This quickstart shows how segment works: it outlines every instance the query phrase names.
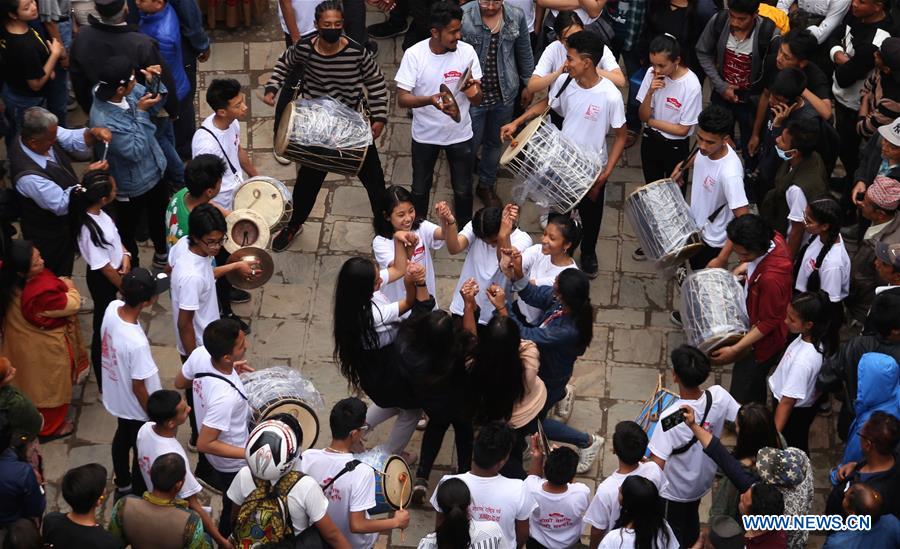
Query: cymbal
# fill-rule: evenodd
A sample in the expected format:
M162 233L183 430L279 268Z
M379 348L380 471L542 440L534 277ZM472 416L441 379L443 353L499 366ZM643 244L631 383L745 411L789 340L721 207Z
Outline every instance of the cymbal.
M461 119L460 110L452 92L445 84L440 84L440 91L442 95L442 101L445 105L443 111L447 115L456 122L459 123Z
M231 254L228 259L228 264L242 261L257 265L257 274L252 279L248 280L240 275L237 271L228 272L226 277L233 286L245 290L256 289L268 282L274 273L274 262L272 256L263 249L255 247L243 247Z

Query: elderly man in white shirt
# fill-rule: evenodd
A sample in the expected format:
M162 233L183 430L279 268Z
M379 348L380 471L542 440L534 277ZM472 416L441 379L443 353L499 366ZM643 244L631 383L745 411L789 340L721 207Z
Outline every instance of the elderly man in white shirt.
M70 191L79 181L64 151L85 151L91 146L101 142L109 143L113 135L107 128L92 128L73 130L58 127L57 117L42 107L32 107L25 111L20 135L16 137L8 153L10 164L11 179L20 199L21 209L21 226L24 237L34 242L45 261L46 267L58 276L71 276L73 269L75 246L71 237L67 217ZM106 160L90 164L89 169L109 169Z

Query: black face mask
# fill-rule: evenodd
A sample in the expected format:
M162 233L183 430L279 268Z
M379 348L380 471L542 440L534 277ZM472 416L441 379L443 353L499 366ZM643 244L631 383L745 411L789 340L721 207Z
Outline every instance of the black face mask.
M329 28L325 29L318 29L318 36L323 40L328 43L334 44L339 41L342 34L342 29Z

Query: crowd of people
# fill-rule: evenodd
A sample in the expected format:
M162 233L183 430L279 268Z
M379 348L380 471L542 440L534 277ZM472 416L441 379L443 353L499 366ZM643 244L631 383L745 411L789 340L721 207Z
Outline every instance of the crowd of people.
M407 529L411 515L402 507L378 519L376 476L357 459L372 428L394 419L382 451L402 457L415 473L406 481L413 505L436 510L435 531L419 541L419 548L572 547L589 531L590 548L806 547L809 533L800 529L758 530L740 520L749 515L810 515L815 508L809 431L817 415L834 424L846 448L831 472L827 514L871 516L870 530L827 532L826 547L900 547L900 291L900 5L884 0L823 1L695 0L365 0L388 14L385 21L366 28L364 0L280 0L285 46L260 94L280 119L295 97L325 97L366 115L373 137L357 175L370 198L373 248L345 261L337 275L333 306L334 361L352 393L330 408L328 446L313 449L297 418L283 413L254 421L242 375L255 371L245 359L252 330L230 307L252 297L228 281L261 277L261 264L230 260L226 245L236 190L260 173L240 139L248 111L246 92L234 78L210 79L204 92L211 114L196 124L197 66L211 56L200 7L192 0L0 0L1 119L12 186L0 190L0 547L248 547L277 542L303 547L372 548L380 533ZM592 280L610 259L597 254L607 187L625 150L638 142L645 182L669 178L679 186L699 232L695 253L673 273L677 285L692 271L728 268L743 286L749 331L707 353L686 344L671 350L668 368L678 396L648 426L628 420L608 427L612 440L568 426L575 398L574 367L593 339ZM519 205L503 202L496 188L504 142L541 116L600 168L571 213L542 209L540 241L519 228ZM67 470L59 489L70 511L47 513L41 443L73 434L72 389L92 374L116 428L111 447L113 490L105 466L93 463ZM376 145L392 112L390 85L376 59L377 41L402 34L404 54L394 78L396 110L411 116L411 181L386 181ZM172 388L163 386L140 315L168 290L180 368ZM271 238L273 252L288 251L310 215L328 170L298 161L291 215ZM443 247L465 259L450 303L438 303L433 252ZM91 341L81 341L82 297L70 278L80 256L93 305ZM605 443L617 458L616 470L592 490L575 478L590 471ZM428 484L448 428L453 427L456 472ZM429 203L441 150L449 166L452 200ZM727 365L731 387L710 384L711 369ZM88 115L86 127L70 127L66 113L79 107ZM203 490L221 494L221 513L214 517ZM108 526L96 516L108 496L114 501ZM709 518L699 516L700 498L713 491ZM138 243L151 241L150 264L142 266ZM190 435L187 451L175 436L186 422ZM424 431L418 452L408 446L417 427ZM641 247L629 251L636 262L652 259ZM733 450L720 441L726 430L737 436ZM72 162L89 163L79 177ZM199 454L192 471L188 451Z

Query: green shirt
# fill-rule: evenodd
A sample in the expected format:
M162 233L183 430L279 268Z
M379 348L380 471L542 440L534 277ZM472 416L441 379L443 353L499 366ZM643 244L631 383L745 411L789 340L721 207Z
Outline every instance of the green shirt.
M170 201L166 211L166 219L168 220L167 243L170 248L176 244L179 239L188 234L188 221L190 212L185 202L185 198L187 191L187 187L175 193Z

